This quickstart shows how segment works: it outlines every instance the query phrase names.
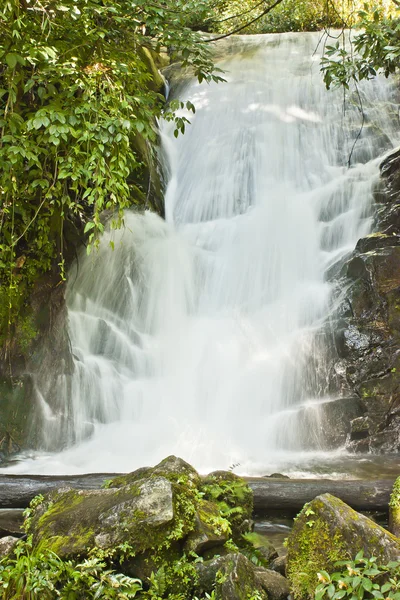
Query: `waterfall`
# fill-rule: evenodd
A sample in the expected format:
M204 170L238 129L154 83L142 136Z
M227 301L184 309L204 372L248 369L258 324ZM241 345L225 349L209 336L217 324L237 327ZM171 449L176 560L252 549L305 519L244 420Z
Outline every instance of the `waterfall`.
M389 81L378 79L359 88L367 121L356 145L362 121L356 93L326 92L319 71L318 33L243 36L221 43L219 64L228 83L208 85L185 79L176 88L180 98L192 101L197 109L184 136L174 137L172 123L161 124L162 148L168 174L165 221L151 213L126 212L124 230L107 230L98 251L87 257L82 255L69 274L68 301L70 336L75 364L73 375L61 377L55 390L40 389L39 413L43 448L48 450L18 467L31 472L125 471L153 463L174 452L204 471L240 463L239 471L247 472L299 456L326 451L317 408L339 394L330 364L333 351L326 323L334 310L333 284L327 274L353 251L358 239L369 233L373 226L373 187L379 174L379 156L398 142L398 123L391 99L394 92Z

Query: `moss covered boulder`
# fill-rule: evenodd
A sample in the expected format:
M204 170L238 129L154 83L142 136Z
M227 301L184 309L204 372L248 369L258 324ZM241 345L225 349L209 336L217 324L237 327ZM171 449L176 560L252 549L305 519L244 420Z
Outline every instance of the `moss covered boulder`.
M217 505L221 515L229 521L232 533L233 540L237 542L242 540L242 535L248 533L252 527L253 501L253 493L245 481L236 475L229 471L215 471L206 476L201 482L200 489L205 499L214 503Z
M394 484L392 493L390 498L389 507L389 529L395 536L400 537L400 477L398 477Z
M111 549L127 542L139 552L156 546L173 534L177 519L176 510L176 491L171 482L161 477L140 480L136 483L119 488L102 490L84 490L62 489L50 495L46 502L38 508L32 522L31 527L35 547L45 547L54 552L61 558L83 556L92 548Z
M221 600L247 600L252 597L257 593L260 600L269 598L256 577L256 571L253 564L244 556L239 553L231 553L196 565L197 574L198 574L197 594L201 595L205 593L211 593L215 588L215 597Z
M106 482L106 489L80 490L65 488L52 493L38 506L34 507L29 523L35 549L47 548L63 558L87 556L90 550L97 549L109 551L124 561L130 574L138 576L144 572L147 576L166 560L165 551L177 558L181 555L226 553L224 544L232 539L233 532L240 538L240 531L249 530L252 504L252 492L244 481L229 473L220 478L214 475L202 480L196 470L183 460L174 456L169 456L154 467L146 467ZM129 547L129 561L125 561L127 547Z
M288 539L288 552L287 575L291 583L294 598L300 600L314 597L314 593L318 580L317 574L322 570L333 573L335 561L352 559L361 549L366 557L375 556L383 564L400 558L400 540L368 518L356 512L339 499L329 494L323 494L304 506L296 520L292 531Z

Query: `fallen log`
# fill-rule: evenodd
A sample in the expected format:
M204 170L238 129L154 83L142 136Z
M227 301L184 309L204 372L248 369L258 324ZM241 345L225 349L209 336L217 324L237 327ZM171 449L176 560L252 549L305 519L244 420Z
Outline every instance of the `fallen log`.
M66 487L71 487L75 489L96 489L101 488L105 481L118 475L116 474L84 474L86 475L66 476L17 475L0 475L0 509L7 508L23 508L27 507L32 499L36 496L40 494L44 495L56 489Z
M390 495L395 480L339 480L317 479L280 479L246 478L254 494L254 514L264 514L270 511L279 511L283 513L295 514L301 510L305 503L310 501L320 494L329 493L339 498L354 509L358 511L372 511L387 512Z
M261 515L273 511L293 514L301 510L304 504L319 495L328 492L338 497L355 509L360 511L387 511L390 493L395 479L385 480L338 480L316 479L290 479L246 478L254 494L254 510L256 515ZM61 487L71 487L77 489L93 489L100 488L106 480L116 476L116 474L87 474L72 476L9 475L0 475L0 508L23 508L28 506L32 498L39 494L44 494Z

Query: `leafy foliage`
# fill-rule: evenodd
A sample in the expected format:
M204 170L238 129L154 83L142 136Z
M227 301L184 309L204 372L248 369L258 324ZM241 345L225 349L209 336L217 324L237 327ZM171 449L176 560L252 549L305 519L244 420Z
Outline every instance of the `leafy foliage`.
M200 7L205 3L169 0L160 4L139 0L133 4L127 0L45 0L5 0L0 7L0 275L1 292L0 330L10 336L16 315L22 310L30 288L40 275L58 266L59 280L65 277L65 253L74 251L69 246L82 232L83 225L91 247L103 230L102 211L107 210L115 213L114 226L120 226L124 208L137 201L137 185L140 180L142 160L137 151L141 139L151 143L156 140L155 119L163 115L176 123L177 130L184 132L185 121L176 114L177 105L164 109L165 102L151 66L155 54L162 48L169 48L172 60L180 60L184 66L190 67L199 81L220 80L212 61L209 49L187 25L194 7Z
M349 27L354 24L357 13L363 6L363 0L283 0L275 5L272 10L263 15L266 6L266 2L258 2L254 0L246 0L242 2L234 0L230 2L219 2L214 9L214 16L213 27L215 31L226 32L236 28L242 24L245 33L267 33L297 31L314 31L329 27ZM376 4L385 15L388 11L386 0L376 0ZM267 5L271 6L276 3L270 1Z
M366 3L363 9L358 12L359 26L363 29L352 38L345 33L336 42L334 46L326 45L325 54L322 60L322 69L326 88L342 86L348 90L351 82L356 84L362 80L367 80L375 77L378 73L382 73L387 77L398 69L400 50L400 20L399 7L396 5L388 16L381 4L370 7Z
M6 600L51 600L58 598L65 600L82 600L103 598L108 599L129 600L136 597L137 593L142 590L141 582L110 569L102 558L94 556L77 563L70 561L63 561L55 554L48 551L36 552L32 550L32 543L30 537L26 542L22 541L18 543L15 552L15 557L7 557L0 561L0 583L1 597Z
M386 565L379 565L376 557L364 558L362 550L357 555L353 561L338 561L335 566L345 568L331 575L324 571L318 574L319 582L315 592L315 600L339 600L346 598L361 600L366 599L384 600L385 599L400 600L400 562L391 562Z

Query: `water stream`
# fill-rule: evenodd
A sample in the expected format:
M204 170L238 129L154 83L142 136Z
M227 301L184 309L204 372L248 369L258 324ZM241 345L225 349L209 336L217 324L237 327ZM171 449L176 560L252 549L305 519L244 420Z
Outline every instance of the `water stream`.
M351 169L347 163L362 122L355 94L348 95L344 106L342 92L326 92L320 76L317 34L286 34L242 37L222 44L220 65L226 72L227 84L200 84L186 80L178 86L179 96L192 101L197 108L185 135L175 139L171 124L161 125L162 146L169 183L166 195L166 221L153 214L127 212L124 231L107 231L98 252L80 259L69 275L68 300L71 342L75 359L74 376L60 378L55 389L38 389L38 429L44 451L31 455L12 467L15 472L64 473L99 471L125 471L156 462L172 452L183 457L203 471L240 465L235 470L245 473L276 470L281 466L338 456L342 450L327 454L318 416L318 406L339 395L332 373L327 319L334 309L333 284L325 277L328 270L351 252L359 238L372 231L372 189L378 175L379 156L398 142L398 125L391 83L379 79L360 89L368 122L353 152Z

